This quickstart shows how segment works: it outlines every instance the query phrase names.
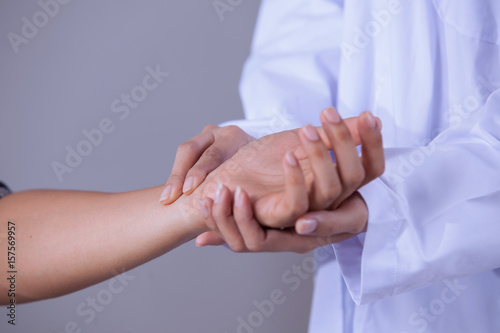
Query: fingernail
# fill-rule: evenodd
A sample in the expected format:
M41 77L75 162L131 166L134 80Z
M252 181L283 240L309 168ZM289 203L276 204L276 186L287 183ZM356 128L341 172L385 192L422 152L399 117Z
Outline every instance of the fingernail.
M290 151L286 153L285 157L288 164L292 166L297 166L298 164L296 159L292 153Z
M328 121L332 123L339 123L341 120L341 118L339 114L335 108L331 107L330 107L326 109L325 109L324 113Z
M190 178L187 178L184 184L183 189L183 193L185 193L192 189L194 181L194 178L192 177L188 177Z
M203 247L206 245L204 244L200 241L199 242L198 237L195 241L196 248L197 247Z
M316 220L312 219L308 220L302 220L298 221L297 229L297 233L303 235L305 235L310 234L316 230L318 224Z
M309 125L305 125L307 126L303 127L303 131L306 137L311 141L318 141L319 139L319 137L316 131L313 126Z
M375 118L371 112L370 111L366 111L366 119L367 125L371 128L375 128L377 127L377 123Z
M234 197L235 202L235 206L242 206L243 200L243 198L241 188L240 186L237 186L235 193L235 199Z
M219 203L221 199L221 194L223 186L220 182L218 182L216 191L214 201L215 204Z
M168 184L161 194L160 201L161 202L165 201L169 199L172 191L172 186Z
M202 199L198 199L198 205L200 210L205 218L207 218L209 215L208 207L207 206L206 201Z

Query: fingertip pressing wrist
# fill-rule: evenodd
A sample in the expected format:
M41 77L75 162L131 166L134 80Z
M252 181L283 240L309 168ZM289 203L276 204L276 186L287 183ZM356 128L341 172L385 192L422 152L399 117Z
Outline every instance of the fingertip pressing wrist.
M165 204L170 204L171 202L172 185L167 185L163 190L160 196L160 203Z
M174 214L178 214L179 218L183 225L189 226L191 232L197 236L202 233L211 230L206 224L206 219L205 215L209 216L208 215L208 208L205 202L202 202L198 196L181 196L175 201L175 205L167 206L172 208Z

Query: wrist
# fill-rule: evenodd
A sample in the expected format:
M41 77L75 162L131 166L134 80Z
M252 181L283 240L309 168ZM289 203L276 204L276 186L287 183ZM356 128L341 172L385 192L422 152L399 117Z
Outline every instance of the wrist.
M199 196L197 193L194 193L190 195L183 195L180 197L173 203L167 207L171 208L176 215L182 224L189 228L190 232L195 237L202 233L210 230L207 226L205 222L204 216L199 208L198 200Z

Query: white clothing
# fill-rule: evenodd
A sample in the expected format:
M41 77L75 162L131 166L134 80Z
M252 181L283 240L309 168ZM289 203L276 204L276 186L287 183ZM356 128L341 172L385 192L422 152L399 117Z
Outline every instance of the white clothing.
M354 332L358 333L417 332L500 332L500 177L500 0L372 0L263 0L250 56L244 70L240 88L247 120L231 122L257 137L311 123L319 126L319 111L330 105L335 105L343 117L356 116L368 109L382 119L386 164L385 174L360 190L369 210L368 230L365 234L334 245L336 259L321 266L317 273L309 332Z

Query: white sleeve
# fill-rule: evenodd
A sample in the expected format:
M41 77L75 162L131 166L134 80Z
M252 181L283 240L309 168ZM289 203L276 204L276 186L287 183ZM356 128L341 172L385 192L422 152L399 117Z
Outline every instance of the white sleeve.
M315 115L313 119L319 120L318 114L325 107L336 104L335 97L339 67L342 24L342 0L263 0L256 27L250 56L245 64L240 85L240 92L245 112L245 120L228 122L221 125L235 124L256 138L273 133L299 127L310 121L306 118L309 112Z
M491 94L482 109L478 110L474 120L467 119L444 131L426 147L386 149L386 171L382 177L364 187L360 191L368 206L369 212L368 228L364 237L358 237L333 245L345 280L355 302L364 303L430 285L447 279L465 276L500 267L500 89Z

